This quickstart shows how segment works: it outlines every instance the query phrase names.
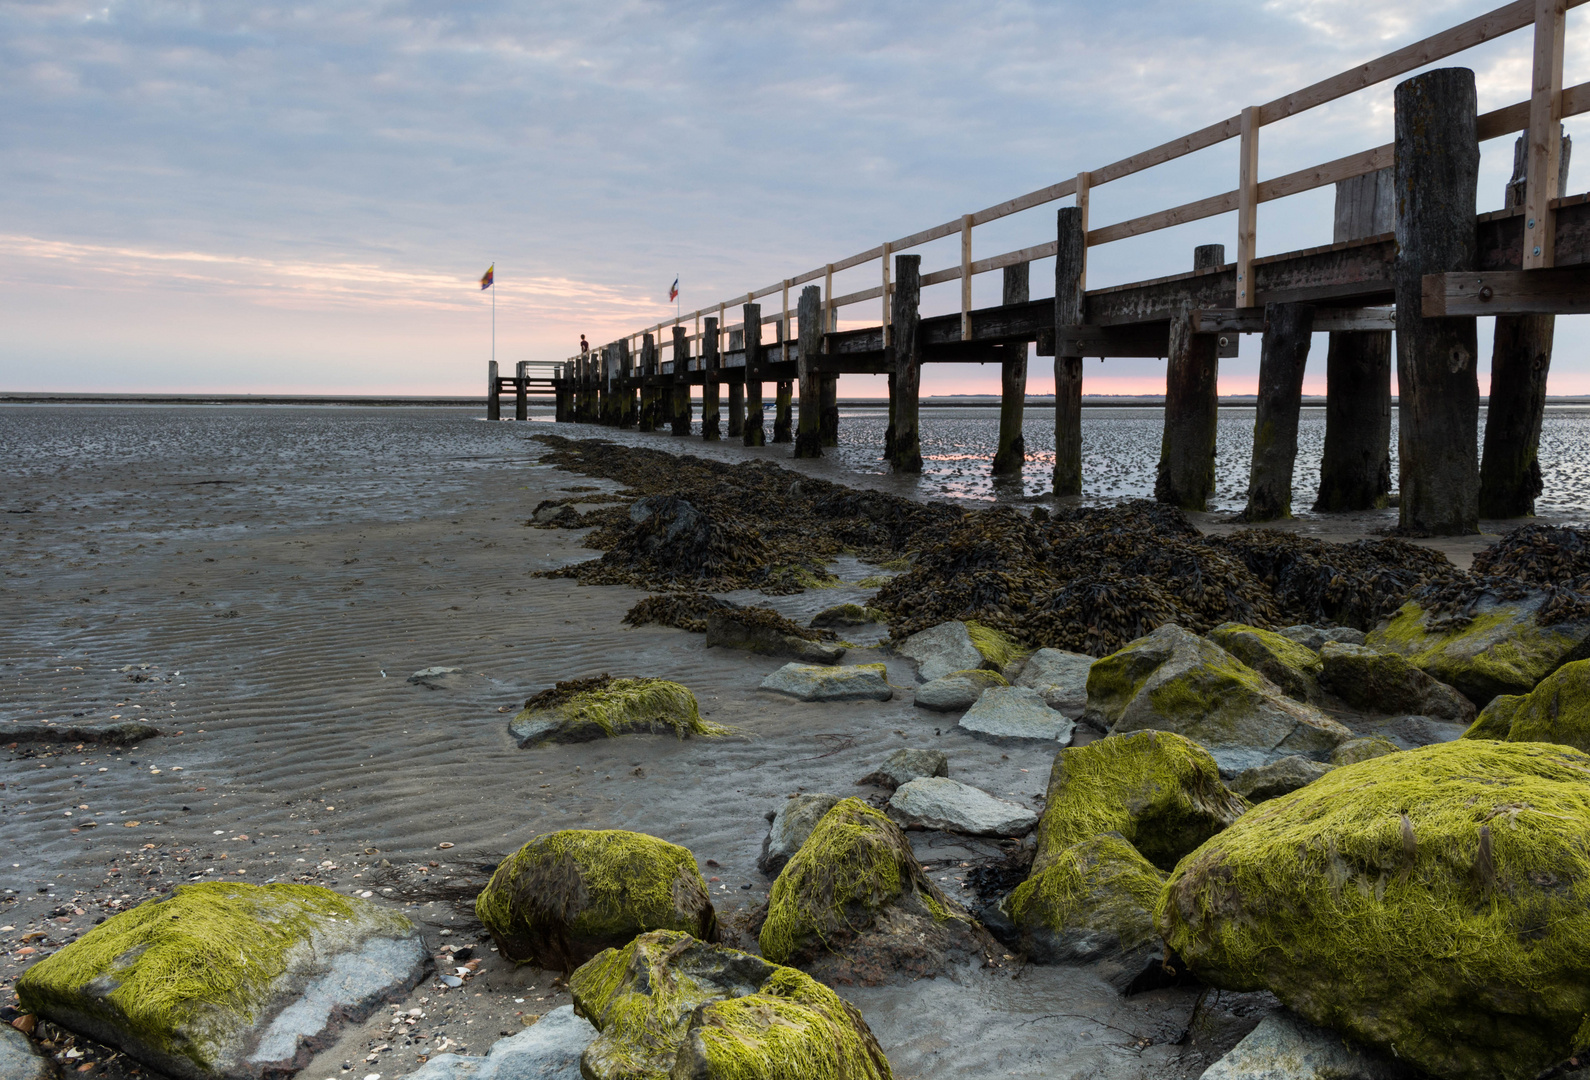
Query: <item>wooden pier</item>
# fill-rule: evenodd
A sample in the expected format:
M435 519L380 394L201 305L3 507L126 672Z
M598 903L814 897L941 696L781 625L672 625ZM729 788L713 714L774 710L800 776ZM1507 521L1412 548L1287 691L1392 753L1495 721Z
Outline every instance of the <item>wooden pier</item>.
M994 473L1018 475L1026 458L1021 429L1029 346L1055 360L1055 495L1078 495L1083 487L1080 423L1084 357L1159 357L1167 360L1166 421L1155 498L1184 508L1203 509L1213 491L1218 359L1235 356L1238 334L1263 335L1247 519L1259 522L1289 516L1302 380L1313 332L1328 332L1326 444L1316 511L1348 511L1384 505L1389 494L1390 373L1393 330L1400 397L1400 519L1407 531L1442 534L1474 532L1480 516L1529 514L1540 489L1537 451L1555 315L1590 311L1590 195L1566 197L1568 143L1561 119L1590 110L1590 83L1562 88L1565 11L1587 0L1519 0L1385 56L1142 153L627 336L555 368L556 419L689 435L694 387L701 387L703 438L793 443L794 457L816 457L838 442L837 380L846 373L886 374L890 418L882 450L897 472L921 471L918 394L921 364L999 363L1004 395ZM1533 77L1527 101L1479 114L1472 70L1454 67L1425 71L1396 86L1394 142L1261 181L1258 142L1263 128L1522 29L1533 32ZM1093 189L1235 138L1240 148L1236 189L1097 228L1088 219ZM1088 252L1105 244L1226 213L1236 214L1234 261L1220 244L1197 248L1184 273L1104 288L1087 287ZM1329 186L1336 192L1335 229L1330 244L1262 257L1257 254L1257 207L1266 202ZM1063 199L1052 240L973 260L974 227ZM1518 133L1514 169L1502 210L1474 216L1480 143ZM1478 460L1477 328L1479 314L1497 318L1484 462ZM925 273L911 248L958 235L959 264ZM922 289L951 282L960 283L958 312L921 317ZM833 275L872 262L879 266L878 285L835 297ZM972 309L971 278L995 271L1003 273L1001 304ZM1054 294L1029 298L1029 263L1055 258ZM876 302L877 325L839 330L839 310ZM763 430L764 385L776 386L772 434ZM792 415L792 389L798 382L800 408Z

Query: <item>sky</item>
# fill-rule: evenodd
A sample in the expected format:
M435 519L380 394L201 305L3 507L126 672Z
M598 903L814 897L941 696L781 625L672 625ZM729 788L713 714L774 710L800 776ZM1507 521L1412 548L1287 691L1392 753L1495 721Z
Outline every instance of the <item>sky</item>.
M476 285L487 264L497 265L495 348L498 361L565 359L583 334L600 344L669 317L668 287L677 275L687 313L1117 160L1348 68L1489 9L1492 0L1119 0L1113 3L947 2L454 2L443 5L365 0L93 3L0 0L0 390L340 394L480 394L493 346L493 296ZM1261 179L1391 141L1393 81L1262 130ZM1096 227L1235 188L1235 141L1094 190L1090 223ZM1234 214L1092 249L1088 281L1093 287L1189 270L1194 245L1236 242ZM1257 238L1261 255L1330 242L1332 195L1328 189L1262 205ZM1525 30L1450 60L1476 70L1481 111L1527 98L1531 39ZM1560 318L1549 393L1590 394L1590 322ZM974 259L1053 239L1055 209L1069 198L975 230ZM1162 360L1111 360L1086 367L1087 393L1156 393L1164 388ZM922 379L925 394L998 392L995 367L930 364ZM1511 163L1511 137L1483 144L1478 210L1498 209ZM1590 6L1569 12L1567 84L1590 80ZM1221 392L1254 392L1260 339L1245 336L1240 358L1222 361ZM921 247L924 273L957 263L956 239ZM925 289L924 314L957 309L959 284ZM836 278L836 294L876 285L875 261ZM1323 393L1324 338L1316 339L1304 390ZM999 302L998 272L974 280L974 306ZM877 300L842 311L842 326L876 324ZM882 394L881 379L845 376L843 396ZM1032 266L1033 296L1052 295L1052 259ZM1036 360L1028 390L1051 390L1050 361ZM1488 388L1489 320L1481 320L1481 392Z

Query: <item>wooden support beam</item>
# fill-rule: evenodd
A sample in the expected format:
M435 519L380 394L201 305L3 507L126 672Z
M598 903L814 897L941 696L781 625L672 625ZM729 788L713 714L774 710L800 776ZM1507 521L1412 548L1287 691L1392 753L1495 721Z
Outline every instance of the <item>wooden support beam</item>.
M962 216L961 227L961 261L960 265L961 295L961 341L971 341L971 280L972 229L973 223L971 214Z
M641 336L640 357L640 403L638 419L638 429L642 432L652 432L656 430L657 422L657 393L653 382L656 372L656 353L655 340L652 333L646 332Z
M1457 272L1431 274L1423 276L1421 313L1428 318L1464 316L1528 314L1556 315L1590 313L1590 264L1534 270Z
M1525 315L1496 319L1491 379L1479 484L1478 513L1481 518L1514 518L1534 515L1535 499L1544 491L1538 453L1554 336L1553 315ZM1538 270L1525 272L1532 275L1551 271Z
M1214 461L1218 415L1216 335L1193 333L1190 308L1170 321L1164 430L1155 486L1155 500L1189 510L1204 510L1214 487Z
M1161 358L1168 356L1168 320L1115 326L1084 325L1067 329L1058 335L1057 355L1070 357Z
M745 356L745 420L742 438L743 445L761 447L766 443L761 375L763 363L761 308L758 303L746 302L743 308L743 321Z
M999 434L991 469L992 475L1021 477L1026 460L1023 428L1027 373L1027 342L1007 346L1008 352L1001 365L1001 401ZM1029 276L1030 264L1022 263L1004 269L1002 307L1028 303L1030 285Z
M719 441L722 437L720 413L718 370L720 366L719 337L717 332L719 319L708 315L705 319L705 328L701 338L703 382L702 411L702 437L704 441Z
M1391 489L1390 461L1392 333L1388 330L1331 332L1327 357L1326 425L1318 494L1312 509L1322 512L1362 511L1384 506Z
M1256 523L1291 517L1292 489L1303 381L1313 331L1312 310L1307 304L1269 304L1265 309L1265 323L1254 424L1248 495L1243 520Z
M498 362L489 360L488 373L487 419L493 421L501 419L500 390L498 367Z
M745 389L744 372L743 368L729 383L729 395L727 433L729 439L743 439L745 424ZM744 328L729 331L728 347L730 351L740 353L743 358L744 343Z
M1259 132L1262 121L1258 108L1252 106L1242 109L1239 157L1239 182L1237 190L1237 228L1236 307L1254 307L1256 303L1253 275L1253 262L1256 255L1256 221L1258 201L1258 178Z
M516 366L516 374L514 382L515 394L515 420L520 421L528 421L528 378L526 362L519 362Z
M919 425L920 347L919 325L920 271L921 256L917 255L896 255L895 260L895 288L891 313L893 376L892 442L889 447L891 469L896 472L918 474L922 471Z
M1566 0L1536 0L1531 94L1528 133L1528 173L1525 202L1526 234L1523 268L1527 270L1554 267L1555 213L1550 201L1558 197L1562 108L1561 94L1563 74Z
M881 283L880 287L881 307L881 347L887 348L889 341L889 332L891 297L890 272L890 260L893 246L888 242L881 244Z
M673 340L673 358L671 434L675 436L687 436L691 433L693 408L688 377L689 348L686 328L677 324L672 328Z
M1395 91L1396 175L1396 281L1399 408L1399 506L1401 527L1410 532L1452 535L1478 532L1478 403L1476 326L1472 317L1428 317L1421 302L1425 275L1472 272L1477 257L1473 215L1479 162L1474 71L1450 68L1431 71L1400 83Z
M1388 331L1395 329L1395 309L1390 307L1367 308L1319 308L1314 311L1313 332ZM1232 334L1264 333L1267 317L1264 309L1194 309L1191 314L1194 332L1203 333Z
M799 417L793 456L799 458L817 458L822 456L820 424L821 398L820 377L815 366L822 350L823 336L820 287L813 285L802 288L799 298L798 321L799 337L797 358L800 388Z
M617 367L616 388L619 402L618 423L621 428L638 428L638 413L636 403L636 380L634 374L630 340L627 336L616 343L615 356Z
M1081 430L1082 352L1075 338L1081 333L1085 310L1084 278L1086 261L1085 212L1080 206L1057 210L1055 286L1052 314L1055 337L1054 379L1055 383L1055 459L1053 471L1053 489L1056 496L1072 496L1081 494L1082 478Z

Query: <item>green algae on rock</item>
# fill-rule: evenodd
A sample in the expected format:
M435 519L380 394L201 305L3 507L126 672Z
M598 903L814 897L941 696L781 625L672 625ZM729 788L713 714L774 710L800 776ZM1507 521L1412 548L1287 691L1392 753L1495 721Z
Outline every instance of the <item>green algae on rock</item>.
M976 955L993 946L992 940L929 879L914 856L909 840L887 816L855 797L835 803L784 868L770 891L766 917L758 933L761 952L771 960L870 983L896 976L918 977L938 972L948 955Z
M1050 856L1045 867L1017 887L1006 902L1006 911L1019 934L1023 951L1036 963L1099 963L1101 976L1123 993L1152 965L1164 959L1152 912L1166 877L1116 832L1087 838Z
M1317 652L1277 633L1244 624L1228 622L1216 627L1207 634L1210 639L1247 665L1265 676L1296 701L1318 702L1321 696L1317 680L1321 670L1321 659Z
M561 682L526 701L524 709L512 719L508 728L522 749L548 743L581 742L638 733L673 734L682 739L691 735L716 736L728 734L730 729L702 720L694 694L678 683L656 678L614 678L605 674L591 678Z
M1024 648L1009 634L975 621L969 620L965 623L968 636L989 669L1001 672L1008 679L1019 673L1019 668L1031 654L1032 650Z
M1082 746L1063 749L1055 758L1048 785L1046 807L1037 829L1038 839L1031 875L1038 875L1067 848L1100 834L1114 832L1133 845L1153 864L1168 872L1186 854L1228 826L1248 809L1248 804L1224 786L1211 755L1190 740L1169 732L1146 731L1127 735L1113 735Z
M581 1074L594 1080L771 1080L790 1076L809 1080L892 1080L889 1063L859 1012L806 974L731 948L701 942L681 933L657 930L595 957L570 976L569 987L577 1011L602 1033L582 1054Z
M113 917L28 970L17 980L16 991L22 1006L45 1019L113 1047L163 1073L186 1080L249 1080L290 1075L330 1042L343 1021L360 1022L385 1000L397 1000L421 979L431 963L419 931L405 916L359 899L307 885L211 882L177 887L169 898L149 901Z
M765 607L723 609L711 612L706 616L706 646L732 648L765 655L790 657L810 663L833 664L841 660L847 651L844 646L823 642L822 637L835 638L832 632L803 627Z
M1472 722L1476 710L1472 702L1457 690L1437 680L1397 653L1364 646L1339 643L1326 643L1321 650L1323 669L1321 680L1325 687L1352 706L1369 712L1413 714L1463 724Z
M1515 600L1483 592L1455 616L1409 601L1383 626L1368 634L1369 647L1398 653L1435 678L1457 689L1481 708L1497 695L1525 694L1564 663L1590 657L1590 620L1543 623L1540 617L1551 598L1542 591Z
M1158 929L1196 977L1217 988L1246 991L1268 989L1304 1017L1453 1080L1524 1080L1585 1045L1590 989L1582 961L1590 938L1590 756L1568 747L1459 739L1341 767L1291 795L1261 804L1178 864L1155 910Z
M1491 739L1510 742L1534 742L1559 744L1590 752L1590 659L1567 663L1550 675L1528 694L1501 696L1493 700L1465 734L1464 739Z
M813 616L809 624L812 628L854 627L885 622L886 618L882 612L876 609L853 603L844 603L827 608Z
M1380 736L1363 736L1349 740L1341 744L1332 752L1330 760L1333 766L1349 765L1394 753L1400 752L1400 748L1389 740Z
M710 942L717 939L717 922L705 882L689 850L648 835L620 830L565 830L538 837L504 860L476 900L475 911L505 958L519 964L532 962L543 968L569 971L603 950L625 944L639 934L660 929L683 931Z

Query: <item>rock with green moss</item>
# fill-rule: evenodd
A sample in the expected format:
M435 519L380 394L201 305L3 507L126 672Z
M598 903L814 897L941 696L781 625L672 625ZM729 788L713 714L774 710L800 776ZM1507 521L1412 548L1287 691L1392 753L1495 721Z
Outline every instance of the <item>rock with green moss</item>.
M1291 699L1269 680L1221 647L1174 624L1167 624L1092 664L1088 679L1088 708L1083 720L1114 734L1153 729L1185 735L1209 750L1228 776L1289 754L1321 755L1352 736L1349 730L1312 706Z
M1365 644L1366 635L1363 631L1349 627L1321 627L1310 625L1292 625L1276 631L1279 635L1317 653L1326 642L1334 642L1352 644Z
M589 1080L769 1080L790 1076L809 1080L891 1080L890 1064L858 1011L808 975L740 951L695 940L684 934L657 930L595 957L572 975L568 985L576 1008L601 1034L582 1054L581 1072Z
M1155 929L1152 911L1166 877L1116 832L1087 838L1051 855L1045 867L1018 886L1006 901L1006 910L1019 935L1021 948L1034 963L1097 963L1101 976L1123 993L1149 968L1163 961L1162 944Z
M673 734L682 739L691 735L717 736L728 733L728 729L702 720L694 693L676 682L654 678L614 678L606 675L562 682L528 700L523 710L510 721L509 729L522 749L549 743L575 743L638 733Z
M1401 751L1396 744L1381 736L1360 736L1341 744L1332 752L1330 760L1332 765L1349 765Z
M1230 784L1230 789L1254 804L1282 796L1313 782L1330 771L1335 766L1317 762L1295 754L1242 772Z
M785 799L776 810L768 812L769 832L764 839L757 866L762 873L775 878L805 842L822 818L841 798L835 794L819 793L796 793Z
M1319 653L1280 634L1245 624L1229 622L1215 627L1208 635L1210 639L1247 665L1265 676L1295 700L1316 703L1322 699L1318 681L1322 666Z
M848 650L842 646L812 639L790 630L804 628L782 626L783 618L762 608L738 608L711 611L706 618L706 646L732 648L770 656L789 657L809 663L822 664L837 664ZM764 612L773 615L773 619L768 619Z
M567 972L603 950L623 945L639 934L658 929L683 931L708 941L717 939L717 922L705 882L689 850L648 835L620 830L566 830L537 837L502 862L476 900L475 912L507 960Z
M1590 751L1590 659L1565 664L1545 679L1527 695L1502 697L1494 700L1463 737L1469 739L1493 739L1511 742L1531 742L1554 743Z
M947 898L922 870L904 833L887 816L858 799L846 798L830 809L774 883L758 938L762 954L774 962L794 964L829 982L848 980L869 984L934 975L967 959L988 957L997 946L956 903Z
M918 688L913 703L920 707L939 712L963 711L973 705L987 688L1009 685L1006 679L996 671L977 669L955 672L929 681Z
M1156 909L1156 926L1195 976L1213 987L1242 991L1268 989L1301 1016L1451 1080L1525 1080L1584 1046L1590 1033L1590 980L1585 977L1584 956L1590 930L1590 755L1562 745L1460 740L1387 755L1336 770L1291 795L1262 804L1178 864Z
M888 701L893 695L893 687L888 683L886 666L882 663L836 666L805 665L791 662L762 679L760 689L809 702L872 701Z
M1461 616L1442 615L1409 601L1385 625L1369 633L1366 643L1373 648L1396 652L1438 680L1456 688L1481 708L1495 696L1524 694L1565 663L1590 657L1590 620L1572 620L1543 625L1537 616L1549 598L1537 593L1515 601L1485 593Z
M1009 634L975 621L966 621L967 635L982 658L984 667L1001 673L1009 681L1018 678L1031 654L1031 650L1024 648Z
M856 627L887 622L886 616L876 609L853 603L845 603L828 608L816 614L810 621L810 626L815 628Z
M1149 731L1106 738L1063 750L1055 758L1048 785L1046 807L1039 823L1033 873L1041 872L1062 850L1103 833L1116 832L1136 847L1151 863L1167 871L1189 852L1231 824L1249 808L1246 802L1223 785L1214 759L1203 749L1186 738L1168 732Z
M294 884L256 885L217 882L177 887L168 899L147 902L111 918L25 972L15 984L21 1006L47 1020L115 1048L163 1074L187 1080L248 1080L291 1075L332 1042L343 1023L361 1021L387 1000L399 1000L423 977L431 962L419 930L402 914L321 888Z
M1457 690L1435 679L1399 654L1358 645L1327 643L1321 653L1323 668L1321 681L1332 692L1353 707L1379 713L1398 713L1420 715L1455 723L1469 724L1475 716L1475 705Z

